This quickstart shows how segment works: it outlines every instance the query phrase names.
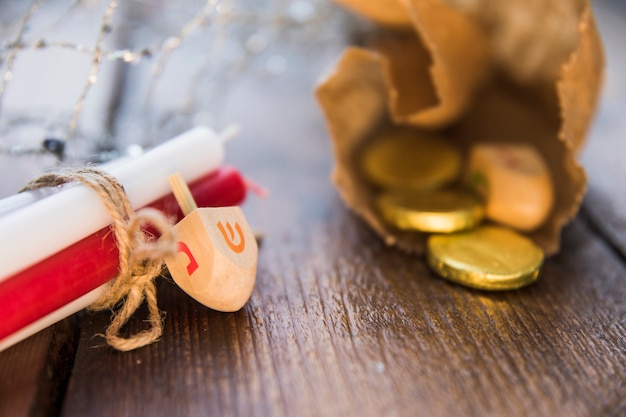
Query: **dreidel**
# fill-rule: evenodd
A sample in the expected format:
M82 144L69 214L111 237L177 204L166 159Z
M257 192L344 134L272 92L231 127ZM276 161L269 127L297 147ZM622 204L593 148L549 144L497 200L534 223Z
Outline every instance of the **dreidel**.
M258 254L258 247L254 236L249 227L241 209L236 207L198 208L185 182L178 173L169 177L170 185L185 217L174 226L178 237L176 254L165 258L166 264L172 277L179 287L199 302L210 308L225 312L232 312L241 309L250 297L255 284Z
M473 147L470 151L468 166L470 184L486 198L486 215L491 219L500 223L520 230L529 232L541 226L550 213L554 204L554 188L549 169L541 155L536 149L528 145L514 144L481 144Z

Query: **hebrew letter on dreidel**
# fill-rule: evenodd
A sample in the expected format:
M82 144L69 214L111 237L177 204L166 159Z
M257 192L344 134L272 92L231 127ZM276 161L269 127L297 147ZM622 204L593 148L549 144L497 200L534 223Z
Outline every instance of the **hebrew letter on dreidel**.
M222 311L235 311L240 309L249 299L255 283L258 249L255 239L239 207L197 208L184 182L180 177L172 176L170 182L181 207L186 215L175 227L179 239L178 254L166 258L166 263L172 277L178 286L199 302L211 308Z
M241 229L239 223L235 223L235 229L238 234L238 244L234 244L235 236L231 224L227 222L226 227L229 233L228 237L224 228L221 222L218 221L217 226L224 238L224 239L233 252L237 253L241 253L245 248L245 238Z
M187 273L190 277L198 268L198 264L186 243L179 241L177 244L177 252L182 252L187 255L188 259L189 257L189 262L187 266Z

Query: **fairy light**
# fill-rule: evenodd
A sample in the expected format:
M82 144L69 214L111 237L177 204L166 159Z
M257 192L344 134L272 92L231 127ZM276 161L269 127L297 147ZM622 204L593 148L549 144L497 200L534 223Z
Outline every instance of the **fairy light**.
M84 103L88 93L91 88L97 81L97 77L100 67L103 55L102 50L106 34L110 32L110 26L112 17L117 6L117 0L111 0L108 5L102 19L95 48L94 49L92 63L87 78L80 95L75 104L73 113L68 126L67 133L67 140L71 139L73 136L77 126L79 116L84 106Z
M207 0L205 6L188 21L182 27L178 34L165 40L161 48L160 53L155 63L152 68L152 77L144 104L144 122L149 124L150 105L163 71L165 64L172 54L192 32L201 26L206 22L208 22L209 18L219 4L219 0ZM146 132L150 132L150 129L146 127Z
M3 97L7 87L8 82L12 79L14 67L14 64L17 54L21 48L21 45L25 30L29 21L31 20L32 16L38 12L41 6L46 0L36 0L32 6L27 11L22 18L18 31L6 60L5 69L2 77L0 81L0 113L1 115Z
M211 41L210 50L214 53L206 60L205 64L200 67L193 76L193 80L188 87L187 100L183 107L189 110L197 107L197 100L199 88L197 88L201 81L207 74L211 75L211 79L216 78L215 69L215 61L213 57L218 56L223 47L226 36L225 26L227 22L231 20L234 14L232 12L232 0L225 0L229 2L216 5L217 17L215 24L216 31L212 37Z
M0 112L1 136L20 125L28 127L43 126L50 132L39 147L27 146L20 144L6 145L0 144L0 154L12 157L50 153L76 160L85 160L85 155L74 154L69 156L57 152L61 143L56 143L54 138L69 140L80 136L79 121L92 87L97 83L101 67L105 61L117 61L127 65L133 65L152 59L150 78L143 102L143 135L150 139L143 144L154 144L149 133L156 127L166 126L169 120L180 116L195 115L190 123L202 116L206 119L213 119L206 101L218 96L223 99L230 84L239 74L250 68L255 56L263 56L278 38L283 41L290 37L306 42L324 41L329 36L330 8L321 0L270 0L271 7L258 12L233 7L237 0L208 0L170 36L155 47L107 49L104 44L107 36L111 31L111 22L119 0L110 0L101 18L97 39L94 46L68 40L47 39L46 33L65 22L79 7L88 4L83 0L72 0L61 15L47 28L38 28L40 35L34 39L26 39L26 34L33 17L44 6L45 0L35 0L11 31L16 33L10 40L0 43L0 78L0 110L7 87L14 75L14 63L21 50L64 49L91 56L91 64L79 95L70 111L59 113L52 121L46 118L17 114L10 117ZM157 120L151 120L153 98L163 80L163 72L177 50L182 47L191 35L203 32L210 34L203 65L199 65L185 87L185 100L179 112L162 112ZM264 57L265 73L271 76L280 75L286 68L289 62L277 52ZM226 40L233 39L241 45L241 55L225 55ZM101 152L95 159L103 160L123 152L115 149ZM55 145L48 149L43 145L45 140ZM201 87L211 89L208 95Z

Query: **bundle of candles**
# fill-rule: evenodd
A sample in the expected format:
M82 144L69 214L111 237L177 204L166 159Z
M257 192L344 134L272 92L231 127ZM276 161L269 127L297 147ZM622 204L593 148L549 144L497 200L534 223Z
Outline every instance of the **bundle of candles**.
M29 191L0 201L0 251L4 254L0 267L0 351L56 322L90 305L106 292L110 282L117 274L119 266L119 255L114 236L109 228L111 219L98 197L85 186L71 186L41 199L38 192ZM247 183L236 169L222 165L224 154L223 139L207 128L199 127L177 137L135 158L121 161L102 167L123 185L133 208L152 207L180 220L183 214L170 190L168 179L173 173L179 173L189 187L195 202L202 207L238 206L246 197Z

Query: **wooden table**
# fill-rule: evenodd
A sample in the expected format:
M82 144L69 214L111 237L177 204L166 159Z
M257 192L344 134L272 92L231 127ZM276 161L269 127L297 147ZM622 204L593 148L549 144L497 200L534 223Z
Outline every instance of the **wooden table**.
M626 33L626 12L621 2L604 0L595 5L608 52L607 90L582 160L588 171L590 187L579 216L563 232L562 252L546 261L539 283L515 292L491 293L470 290L442 281L427 268L423 259L386 247L366 226L344 207L329 180L332 161L327 131L311 93L317 75L339 49L326 50L313 66L301 55L282 76L265 79L247 75L232 89L223 109L223 118L239 122L244 129L239 139L228 145L228 160L272 192L267 199L250 198L244 209L253 228L265 234L260 250L257 285L249 303L238 313L221 313L202 307L165 279L158 282L159 307L167 313L163 337L157 344L124 354L106 347L98 334L103 332L111 316L107 313L79 313L0 353L0 416L398 416L626 416L626 214L625 163L626 58L622 44ZM132 97L134 87L118 83L118 104ZM142 328L146 310L140 310L129 325L129 332ZM110 117L130 117L113 111Z

